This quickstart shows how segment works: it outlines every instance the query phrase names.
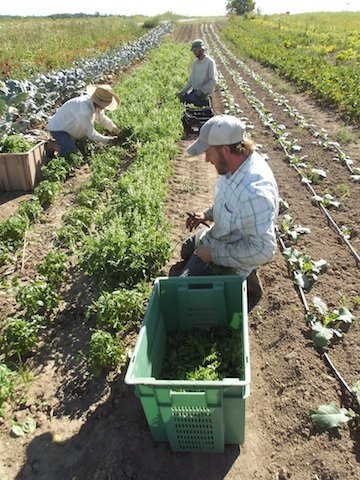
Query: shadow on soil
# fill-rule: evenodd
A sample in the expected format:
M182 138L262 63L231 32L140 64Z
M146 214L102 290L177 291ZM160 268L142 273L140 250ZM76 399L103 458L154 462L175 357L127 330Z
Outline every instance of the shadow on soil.
M0 192L0 205L6 204L8 202L17 199L19 199L24 196L28 196L29 194L29 192L23 191L14 191L10 192Z
M199 453L172 453L167 443L153 443L139 400L134 396L133 389L124 384L123 377L119 376L110 386L110 393L106 401L90 414L77 435L61 443L54 443L50 432L40 435L32 440L27 449L27 464L16 476L16 480L28 479L47 480L84 479L108 480L113 479L164 480L197 479L218 480L224 478L240 453L238 446L227 446L223 454Z
M27 479L34 480L115 480L120 479L155 480L188 480L197 479L218 480L224 478L240 454L239 446L227 446L224 453L172 453L167 443L157 443L153 442L140 402L135 396L133 389L124 383L123 374L109 380L104 377L94 379L87 375L85 361L79 351L85 349L91 334L91 325L83 319L87 307L99 294L98 287L80 271L75 270L70 273L71 283L63 296L67 306L57 318L52 331L48 333L41 350L32 361L45 377L49 372L49 382L58 380L54 395L53 405L48 405L47 416L60 420L62 426L71 421L81 421L82 426L77 434L58 443L53 440L53 431L43 431L30 442L27 448L27 456L23 467L16 476L17 480Z

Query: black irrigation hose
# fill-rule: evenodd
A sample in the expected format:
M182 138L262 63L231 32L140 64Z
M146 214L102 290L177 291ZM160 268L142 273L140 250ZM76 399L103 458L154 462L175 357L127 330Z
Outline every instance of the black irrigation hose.
M327 218L329 225L333 227L334 229L342 239L342 240L347 246L350 250L355 259L358 264L360 263L360 256L346 237L328 211L320 202L318 206ZM313 196L317 195L311 184L305 183L306 188L312 193ZM303 176L299 168L294 164L290 164L302 178ZM283 147L286 154L288 154L286 147Z
M357 263L360 264L360 257L358 253L345 236L335 221L325 207L321 204L318 204L320 210L324 213L327 218L329 224L336 232L340 236L342 240L347 246L354 257ZM256 105L250 102L252 107L253 107L262 120L264 114ZM288 151L286 146L280 141L280 144L284 152L290 159L291 155ZM308 189L313 195L317 195L315 191L312 186L308 183L305 184ZM276 138L278 134L272 126L271 123L267 122L267 125L273 133ZM301 177L303 177L302 173L294 163L289 165L294 168ZM231 69L225 65L223 61L224 66L227 70L229 74ZM209 40L211 35L207 33L205 34L209 35ZM241 75L237 72L237 73L241 79ZM215 41L212 38L212 40L215 45ZM243 92L246 96L248 95ZM255 98L255 100L259 100Z
M328 354L322 347L315 348L324 360L330 370L340 384L342 390L346 392L350 397L352 401L353 405L353 410L360 414L360 407L359 403L355 394L344 379L331 360ZM310 313L310 310L305 295L304 289L300 286L294 283L296 289L303 304L306 315ZM286 247L281 237L278 236L278 240L280 244L282 252L286 249ZM314 325L314 321L309 321L310 325ZM279 234L277 227L275 231Z

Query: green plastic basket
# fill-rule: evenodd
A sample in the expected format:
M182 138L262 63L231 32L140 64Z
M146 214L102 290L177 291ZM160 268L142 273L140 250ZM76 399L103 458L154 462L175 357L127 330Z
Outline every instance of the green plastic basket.
M250 392L250 368L248 335L246 282L240 276L208 276L210 277L156 278L148 307L125 378L125 383L135 385L135 393L140 398L152 436L155 441L169 442L173 451L202 451L223 452L225 444L240 444L244 442L245 432L245 400ZM216 326L218 325L241 329L243 345L243 378L229 378L214 381L157 380L162 368L168 333L198 327Z

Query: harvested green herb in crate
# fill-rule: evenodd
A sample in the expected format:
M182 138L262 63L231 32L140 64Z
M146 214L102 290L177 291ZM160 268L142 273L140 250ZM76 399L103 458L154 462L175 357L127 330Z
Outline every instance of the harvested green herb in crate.
M174 278L160 278L156 279L145 316L125 378L125 383L135 385L135 392L141 402L154 441L168 441L173 451L223 452L225 444L242 444L245 438L245 404L250 392L250 366L247 315L247 304L246 281L235 275ZM199 350L201 358L196 357ZM203 377L204 372L210 379Z
M195 329L188 331L174 333L168 336L163 367L160 378L172 380L221 380L224 378L239 378L243 376L242 361L242 341L240 331L222 327L214 327L209 329Z

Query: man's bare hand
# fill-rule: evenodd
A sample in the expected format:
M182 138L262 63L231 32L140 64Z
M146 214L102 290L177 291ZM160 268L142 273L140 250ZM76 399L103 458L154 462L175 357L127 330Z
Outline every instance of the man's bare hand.
M119 135L120 131L121 130L117 127L116 127L112 130L111 134L112 133L115 135Z
M212 260L211 251L211 247L207 245L201 245L203 246L199 246L194 252L194 254L200 257L202 261L206 263L210 263Z
M186 228L191 232L198 227L198 225L205 221L205 214L202 212L196 212L193 214L188 214L188 217L186 221Z

